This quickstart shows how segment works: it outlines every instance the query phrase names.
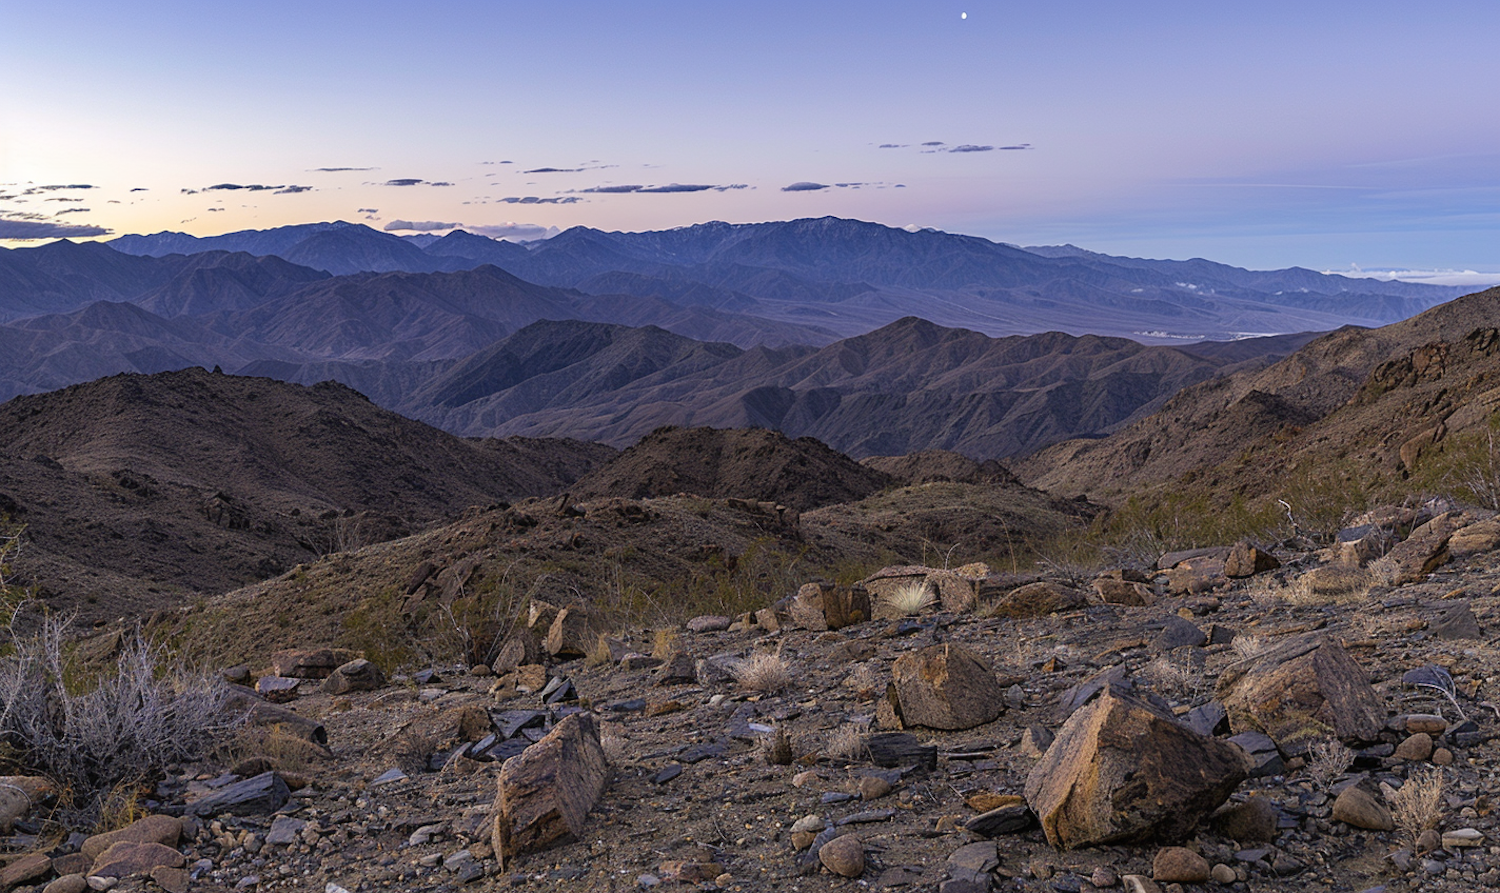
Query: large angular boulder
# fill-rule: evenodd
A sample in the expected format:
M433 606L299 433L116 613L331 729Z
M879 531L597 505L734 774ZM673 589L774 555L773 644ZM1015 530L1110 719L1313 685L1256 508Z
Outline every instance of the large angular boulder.
M1026 800L1040 819L1049 843L1062 849L1136 841L1154 838L1173 843L1185 839L1204 817L1224 802L1246 776L1245 760L1238 748L1198 734L1175 721L1172 715L1127 692L1123 687L1112 685L1070 717L1028 777L1025 788Z
M545 650L555 658L574 658L584 656L593 648L596 638L587 609L577 605L564 608L557 612L548 631L545 641Z
M1155 595L1149 585L1140 582L1109 577L1101 577L1093 581L1093 586L1103 603L1127 606L1151 606L1155 601Z
M504 860L576 839L582 832L587 815L603 793L609 777L608 765L600 740L597 723L590 713L577 713L564 718L540 741L505 762L497 781L497 796L492 810L494 817L492 844L495 852Z
M359 657L358 653L347 649L337 648L317 648L313 649L295 649L280 651L272 657L272 672L274 676L320 680L326 678L339 666Z
M1279 568L1281 563L1270 553L1246 541L1241 541L1232 548L1225 562L1224 575L1231 578L1244 578Z
M1500 519L1489 519L1465 526L1451 536L1448 543L1450 557L1457 558L1492 551L1500 547Z
M963 730L992 721L1005 710L1004 692L989 665L974 653L956 644L940 644L902 655L893 663L892 672L901 718L907 726L916 725L945 730Z
M1087 598L1082 591L1047 581L1041 581L1011 589L992 602L989 611L995 615L1021 619L1037 618L1064 611L1079 609L1087 606Z
M1451 536L1461 528L1461 520L1458 514L1449 512L1438 516L1416 528L1406 539L1391 548L1384 559L1392 566L1394 573L1393 585L1402 585L1417 582L1450 559L1449 543Z
M1346 742L1367 742L1377 739L1385 723L1386 712L1364 671L1336 640L1323 635L1311 634L1294 639L1225 669L1217 682L1217 697L1227 710L1233 731L1259 730L1270 736L1284 753L1301 753L1311 741L1333 734Z
M862 584L849 587L819 581L805 584L790 598L778 603L777 608L783 610L792 624L805 629L817 631L834 630L872 619L871 593Z
M385 678L379 667L366 659L360 658L341 665L323 682L321 688L325 692L333 695L364 691L374 691L384 686Z

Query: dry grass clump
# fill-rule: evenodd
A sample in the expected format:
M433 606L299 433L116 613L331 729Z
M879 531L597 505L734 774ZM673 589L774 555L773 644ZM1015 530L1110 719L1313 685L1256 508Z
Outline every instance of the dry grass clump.
M1346 604L1362 600L1376 582L1368 570L1354 566L1340 565L1326 565L1307 572L1285 591L1284 600L1290 605L1304 607L1319 607L1334 604Z
M629 756L629 742L623 737L613 734L603 734L599 740L608 764L617 767L627 765L630 761Z
M1400 789L1390 797L1390 806L1396 827L1414 839L1425 830L1434 829L1438 826L1442 813L1444 781L1441 769L1434 768L1426 771L1414 771Z
M823 749L825 755L831 759L849 762L856 762L868 758L869 750L866 740L864 728L854 723L847 723L832 730L826 738Z
M595 643L585 656L585 664L590 667L595 667L607 665L612 662L612 653L606 636L601 633L597 638Z
M1259 656L1264 653L1270 648L1270 644L1263 637L1247 635L1241 635L1234 638L1231 643L1231 647L1238 660L1250 660Z
M884 609L884 613L897 616L910 616L919 614L936 603L938 597L934 588L925 580L903 584L880 595L879 602Z
M855 691L857 695L863 699L870 698L883 689L882 680L878 662L871 661L856 664L844 682L845 685Z
M1316 787L1326 791L1334 781L1343 775L1353 764L1354 752L1337 739L1329 737L1312 742L1309 748L1307 768L1308 774Z
M778 654L770 653L757 653L732 665L729 671L740 686L748 690L768 694L779 692L790 684L792 676L788 662Z
M1162 655L1155 658L1143 668L1142 675L1164 693L1185 700L1193 700L1207 688L1207 675L1201 668L1195 667L1187 660Z
M1398 585L1404 572L1398 563L1387 555L1369 562L1366 568L1372 586L1376 586L1389 588Z
M667 660L677 651L681 649L681 634L676 628L662 628L655 631L654 635L652 656L662 660Z

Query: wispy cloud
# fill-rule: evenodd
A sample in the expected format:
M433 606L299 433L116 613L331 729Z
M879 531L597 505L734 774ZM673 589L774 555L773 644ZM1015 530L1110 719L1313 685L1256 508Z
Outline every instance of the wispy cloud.
M383 185L387 186L406 187L418 185L424 183L424 180L417 178L399 178L386 181Z
M577 203L583 200L575 196L539 197L535 196L515 197L504 197L498 201L509 204L568 204Z
M577 193L600 194L643 194L690 193L708 191L722 191L745 189L749 187L745 184L684 184L672 183L664 185L605 185L576 190Z
M58 238L90 237L112 234L112 230L106 227L77 224L66 224L27 220L6 219L0 218L0 239L22 241L39 239Z
M379 213L379 210L375 208L360 208L356 210L359 213L363 213L374 214Z
M461 228L464 224L457 222L423 221L410 221L398 219L389 222L383 229L388 232L397 231L431 232L441 230L449 230Z
M483 225L466 227L467 231L496 239L512 241L530 241L549 238L561 231L556 227L547 227L534 224L508 222L492 225Z
M313 187L298 185L289 185L277 190L274 194L296 194L314 190Z
M830 188L829 184L824 184L807 181L800 181L781 188L782 192L803 192L824 190Z
M320 167L309 169L314 172L337 172L360 171L369 171L379 169L374 167Z
M58 211L57 216L70 213L87 213L92 209L86 208L79 207L75 208L69 208Z

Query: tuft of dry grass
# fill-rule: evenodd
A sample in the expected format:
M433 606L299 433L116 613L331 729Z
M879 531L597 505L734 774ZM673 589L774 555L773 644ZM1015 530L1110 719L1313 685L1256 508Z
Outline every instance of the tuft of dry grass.
M823 747L824 754L831 759L857 763L869 757L869 751L864 731L861 726L853 723L846 723L829 732Z
M1424 771L1413 771L1401 788L1390 797L1390 806L1396 826L1414 840L1425 830L1437 828L1442 816L1444 781L1441 769L1434 768Z
M604 666L611 663L612 653L606 636L601 633L593 646L585 656L585 664L590 667Z
M1249 660L1259 656L1269 649L1270 645L1263 637L1246 635L1235 636L1232 641L1231 646L1238 660Z
M730 671L738 684L748 690L768 694L779 692L791 683L791 672L787 661L778 654L770 653L757 653L732 665Z
M681 646L681 634L676 628L662 628L655 631L654 636L652 656L662 660L668 660Z
M1297 579L1295 583L1284 591L1283 599L1288 604L1300 607L1319 607L1335 604L1348 604L1363 600L1376 581L1368 570L1347 565L1326 565L1307 572Z
M1309 776L1317 788L1327 791L1334 781L1343 775L1353 764L1354 752L1336 739L1329 737L1312 742L1309 748L1307 770Z
M1192 700L1204 692L1208 682L1207 677L1201 668L1194 667L1189 661L1171 658L1165 654L1155 658L1143 668L1142 674L1165 694L1172 695L1182 700Z
M1369 563L1366 568L1372 586L1377 586L1389 588L1398 585L1404 572L1398 563L1388 556L1384 556Z
M937 602L937 592L925 580L900 585L879 596L879 600L886 613L898 616L910 616L919 614Z
M844 682L846 686L854 690L859 697L866 699L873 696L884 688L878 662L871 661L856 664Z

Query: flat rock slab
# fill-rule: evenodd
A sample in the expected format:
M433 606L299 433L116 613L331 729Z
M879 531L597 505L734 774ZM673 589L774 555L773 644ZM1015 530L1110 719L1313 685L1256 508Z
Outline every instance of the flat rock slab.
M114 844L97 858L90 872L91 876L122 878L134 875L148 874L158 867L179 868L186 864L183 855L175 849L158 843L122 841Z
M227 814L244 816L270 814L284 806L290 797L290 791L285 781L276 772L265 772L260 775L227 786L188 805L186 810L190 815L209 816Z

